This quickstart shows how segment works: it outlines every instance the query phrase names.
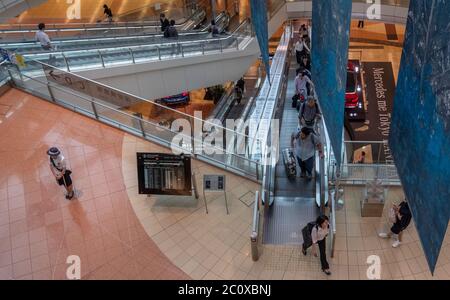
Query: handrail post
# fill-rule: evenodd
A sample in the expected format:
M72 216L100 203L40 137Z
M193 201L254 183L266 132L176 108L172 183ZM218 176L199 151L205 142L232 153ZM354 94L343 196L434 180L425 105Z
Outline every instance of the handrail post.
M133 51L130 47L129 49L132 59L132 63L135 64L135 59Z
M64 54L63 51L61 54L65 62L68 72L70 72L70 69L69 64L67 58Z
M95 101L91 101L91 105L96 119L98 120L99 118L97 110L95 105Z
M99 55L102 63L102 67L105 68L105 65L104 60L102 54L100 50L98 50Z
M221 52L223 52L223 48L222 39L219 39L220 49Z
M56 103L56 100L50 86L49 82L47 82L47 88L49 92L49 94L53 102Z

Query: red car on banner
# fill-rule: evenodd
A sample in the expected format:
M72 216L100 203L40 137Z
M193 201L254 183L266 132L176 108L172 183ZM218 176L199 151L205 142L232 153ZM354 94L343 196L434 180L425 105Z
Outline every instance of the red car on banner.
M359 98L359 94L361 91L361 87L358 79L359 75L359 67L349 61L347 67L347 81L346 86L345 103L345 107L348 108L357 108L360 99Z

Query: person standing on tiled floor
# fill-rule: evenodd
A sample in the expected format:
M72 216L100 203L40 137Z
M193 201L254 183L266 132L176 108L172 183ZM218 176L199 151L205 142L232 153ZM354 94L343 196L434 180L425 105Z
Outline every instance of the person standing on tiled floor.
M412 217L410 209L406 199L398 205L394 205L393 208L395 222L391 228L389 233L383 232L379 233L379 237L384 238L390 238L392 235L394 238L394 242L391 246L395 248L400 247L402 239L402 235L404 231L409 225L411 221Z
M72 181L71 176L72 171L68 170L66 165L66 161L64 157L61 153L59 149L55 147L51 147L47 152L50 157L50 168L57 181L60 186L63 184L67 191L66 199L70 200L74 197L74 193Z

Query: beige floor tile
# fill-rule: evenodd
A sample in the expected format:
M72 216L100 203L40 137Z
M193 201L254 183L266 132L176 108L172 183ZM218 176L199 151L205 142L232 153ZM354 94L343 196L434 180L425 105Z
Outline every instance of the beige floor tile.
M203 278L208 272L208 270L201 265L198 265L190 274L189 272L190 277L195 280L199 280Z
M364 243L362 238L360 237L348 237L347 240L348 245L347 243L348 250L362 251L366 250L364 248Z
M190 274L192 272L199 266L199 263L193 259L190 259L189 261L184 264L181 268L186 274Z
M219 261L219 258L213 254L211 253L208 257L201 262L200 262L206 269L211 270L215 264Z

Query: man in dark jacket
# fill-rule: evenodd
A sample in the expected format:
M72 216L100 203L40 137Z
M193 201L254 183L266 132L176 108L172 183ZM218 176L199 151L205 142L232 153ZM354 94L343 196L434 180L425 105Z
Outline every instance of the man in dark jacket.
M169 26L170 26L170 22L169 21L166 17L165 14L161 14L160 16L161 30L164 33Z
M409 206L406 199L398 205L393 205L393 210L395 214L395 222L391 228L389 233L379 233L379 237L384 238L389 238L394 235L394 242L391 247L397 248L401 245L402 237L403 232L404 232L411 222L412 216Z

